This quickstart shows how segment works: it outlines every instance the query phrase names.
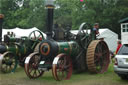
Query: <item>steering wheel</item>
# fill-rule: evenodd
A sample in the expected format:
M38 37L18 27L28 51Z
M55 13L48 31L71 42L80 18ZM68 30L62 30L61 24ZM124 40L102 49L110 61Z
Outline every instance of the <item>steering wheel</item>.
M44 40L44 37L41 31L37 30L32 31L29 35L28 38L33 41Z

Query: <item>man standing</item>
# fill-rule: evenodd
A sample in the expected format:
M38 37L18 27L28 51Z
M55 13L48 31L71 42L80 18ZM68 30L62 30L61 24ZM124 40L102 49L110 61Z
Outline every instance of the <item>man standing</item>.
M95 23L93 27L93 30L92 30L94 34L94 39L96 39L96 35L99 34L99 23Z
M118 44L116 51L116 55L117 54L121 46L122 46L121 41L122 40L118 40L117 44Z

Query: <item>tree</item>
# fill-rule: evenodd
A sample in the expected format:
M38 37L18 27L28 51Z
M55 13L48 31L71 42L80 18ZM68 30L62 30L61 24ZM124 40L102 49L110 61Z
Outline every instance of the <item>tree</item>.
M85 0L82 2L81 2L78 0L56 0L55 3L54 18L54 22L60 24L64 28L66 28L67 25L72 25L72 29L78 29L81 23L86 22L90 23L92 25L96 22L100 23L100 27L103 28L108 28L117 33L120 34L120 23L118 23L119 20L124 18L127 17L128 8L127 7L128 0ZM43 32L46 27L46 11L45 7L44 0L1 0L0 4L1 3L2 4L0 7L1 11L5 16L4 28L12 28L16 27L27 28L36 27L42 30Z
M36 27L42 30L45 28L45 16L46 12L45 14L44 4L44 0L2 0L1 3L1 4L5 4L1 6L2 13L6 16L5 17L4 28L10 29L11 28L19 27L27 29L26 28ZM22 2L22 4L19 3Z
M4 26L6 28L13 27L15 24L16 23L12 21L14 21L13 11L14 13L18 8L18 6L16 5L14 0L1 0L1 13L3 13L5 17L4 21L5 19Z

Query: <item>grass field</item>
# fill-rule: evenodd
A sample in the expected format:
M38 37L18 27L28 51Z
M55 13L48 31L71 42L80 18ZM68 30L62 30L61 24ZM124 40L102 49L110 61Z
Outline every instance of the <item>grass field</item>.
M77 74L73 74L70 80L58 81L56 81L53 79L51 71L44 73L45 74L41 77L37 79L33 80L28 78L25 73L23 68L18 68L15 73L11 73L7 74L0 73L0 85L128 85L128 81L121 80L114 72L113 70L113 66L112 63L109 67L108 71L106 73L102 74L97 74L93 75L95 74L85 73Z

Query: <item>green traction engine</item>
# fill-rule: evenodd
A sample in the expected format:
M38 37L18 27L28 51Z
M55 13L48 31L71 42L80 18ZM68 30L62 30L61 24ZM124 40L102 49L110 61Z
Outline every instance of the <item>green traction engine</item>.
M0 70L5 73L14 72L18 64L23 67L24 67L24 61L26 57L27 56L31 53L35 51L35 52L38 51L39 45L39 44L44 38L43 33L42 35L41 31L37 30L33 31L29 34L29 36L27 37L17 37L13 34L15 33L11 33L10 35L9 31L5 36L4 34L4 41L1 41L0 44ZM2 30L2 23L0 29ZM2 38L2 33L1 35L1 40Z
M78 33L76 34L71 33L68 25L66 32L58 32L58 30L53 31L53 11L54 7L53 2L52 0L47 0L46 4L47 12L47 30L46 35L47 33L47 38L40 43L38 52L34 52L32 53L26 58L25 63L25 71L28 77L31 78L37 78L44 74L45 71L50 71L48 70L52 69L52 73L55 80L66 80L70 78L72 74L72 71L77 72L82 72L89 71L93 73L103 73L108 70L107 69L109 64L109 50L107 45L104 40L99 40L95 38L95 34L92 30L89 34L88 32L88 28L91 27L86 23L82 23L79 28ZM54 29L58 29L56 28L54 27Z

